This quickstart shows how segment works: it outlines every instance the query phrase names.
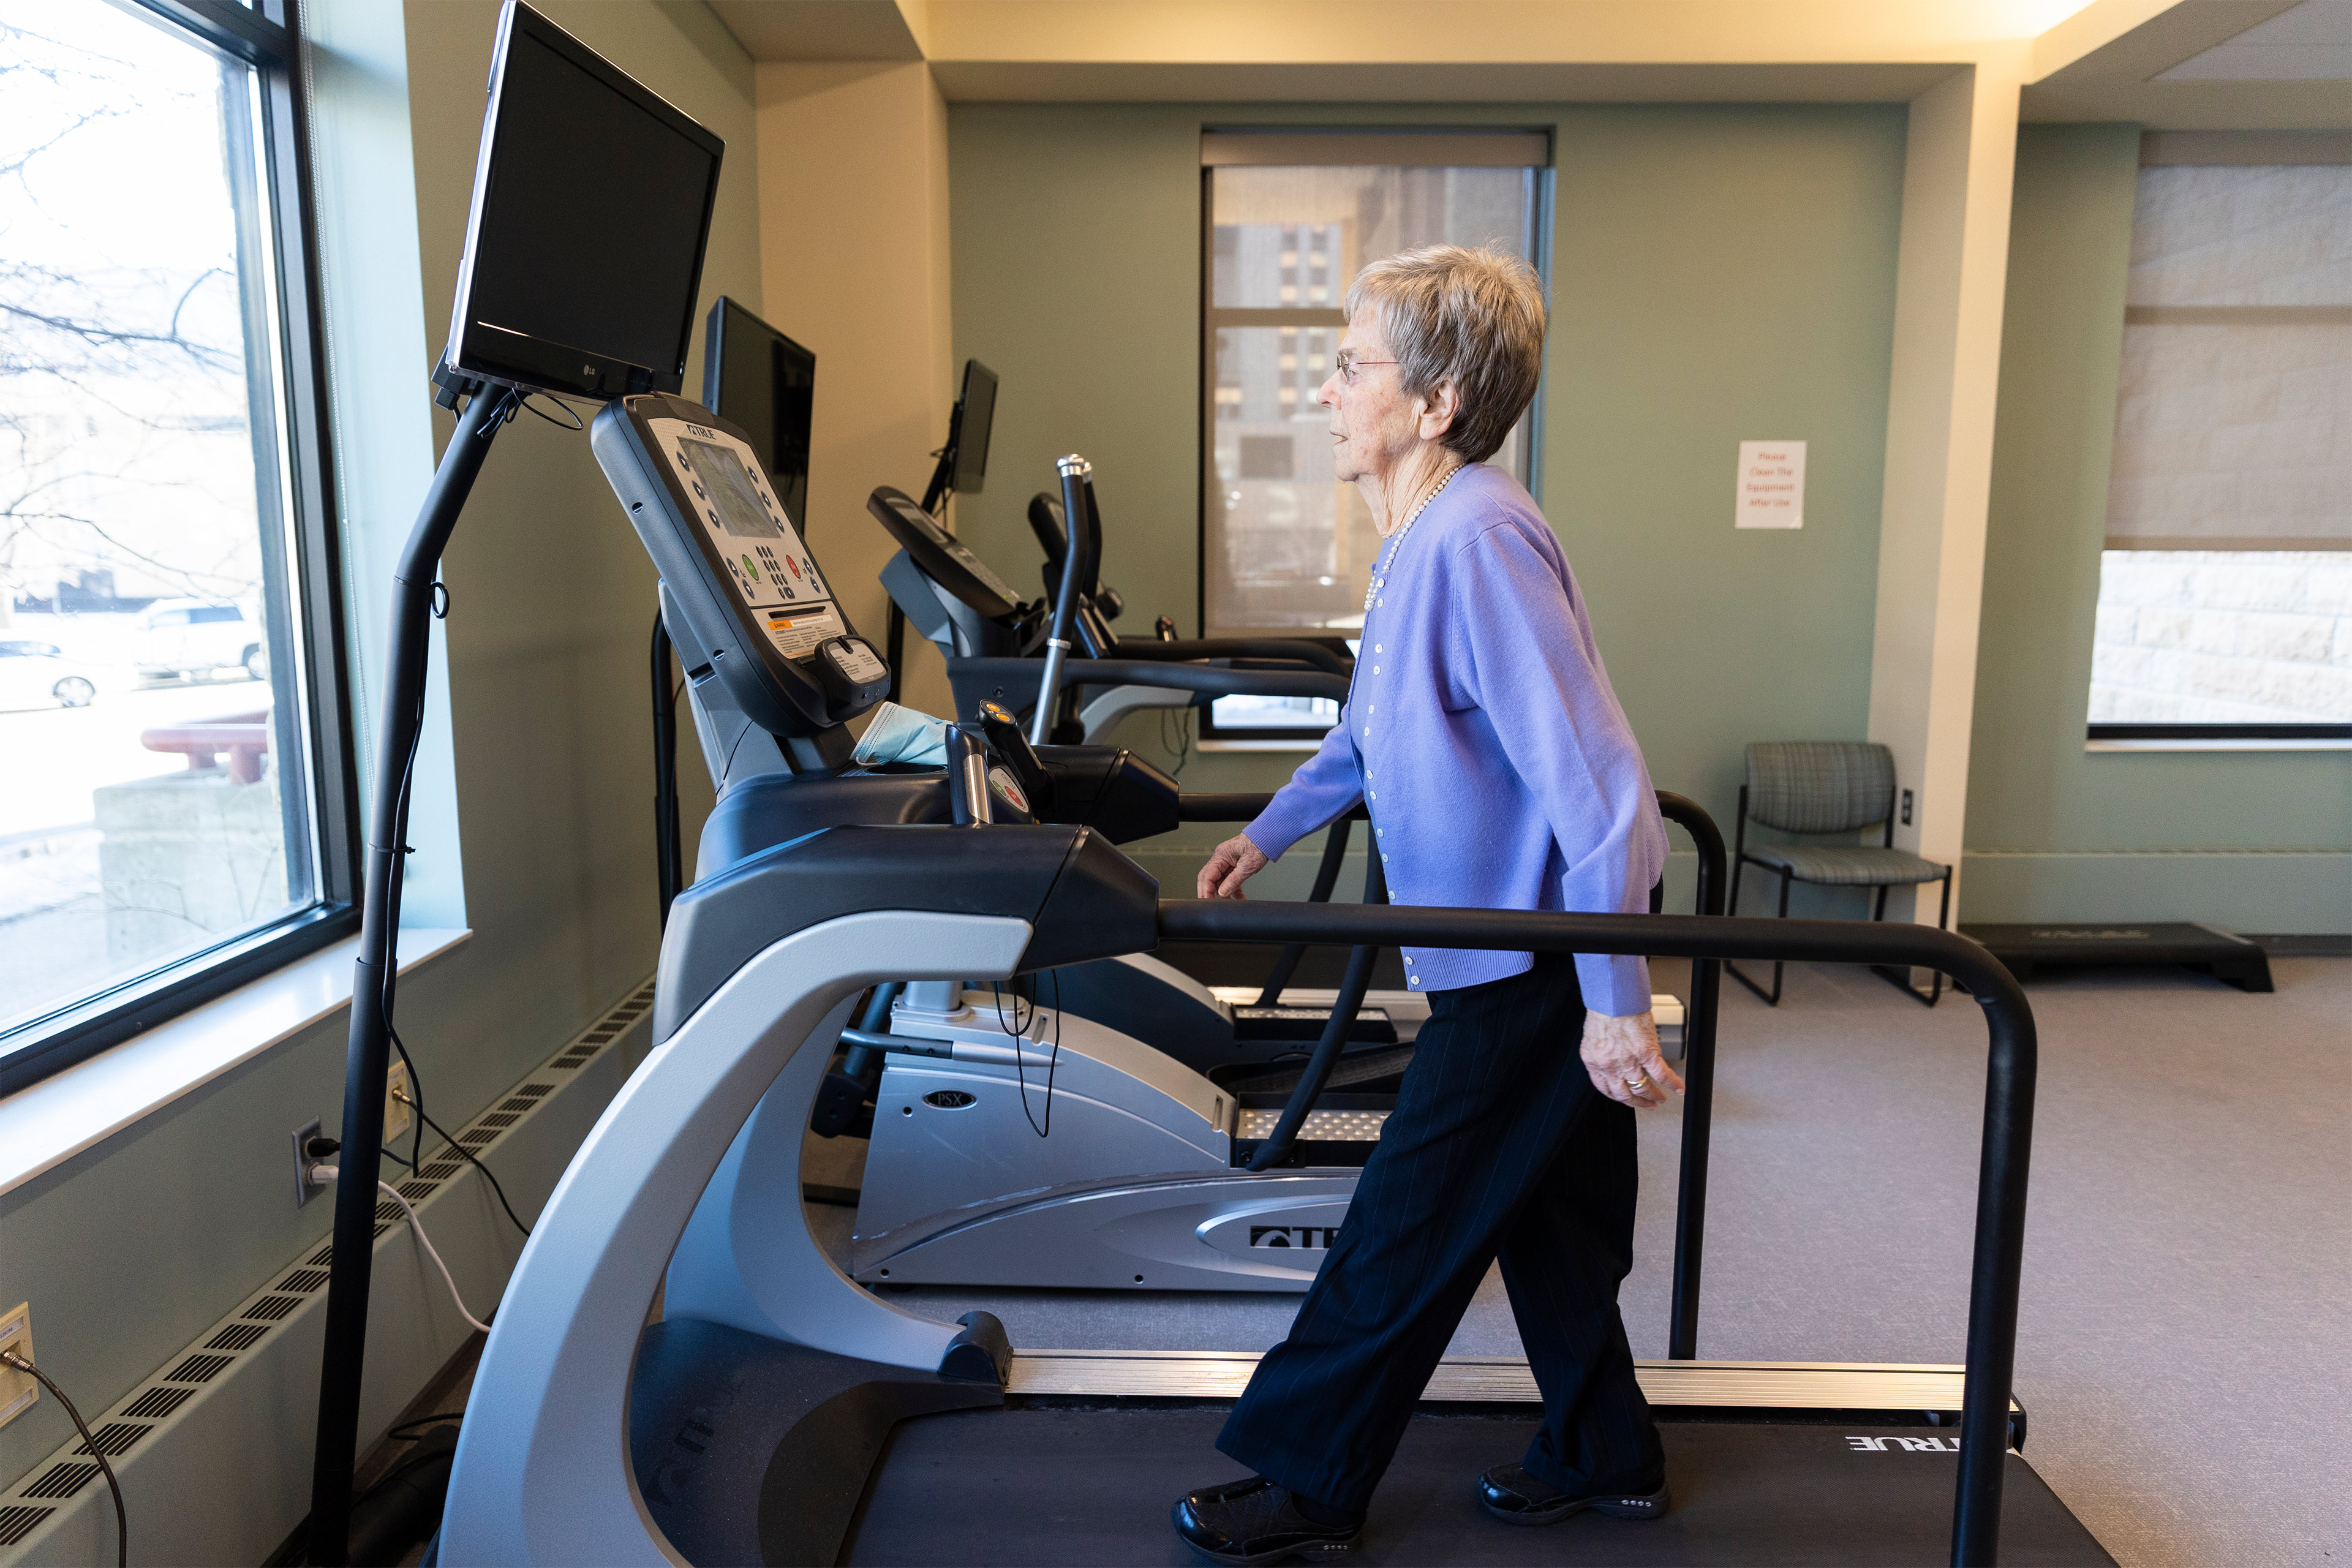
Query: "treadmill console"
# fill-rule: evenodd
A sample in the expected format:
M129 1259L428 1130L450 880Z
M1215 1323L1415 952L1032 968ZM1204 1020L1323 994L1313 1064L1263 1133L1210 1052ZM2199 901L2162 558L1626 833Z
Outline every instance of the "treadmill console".
M983 616L1007 625L1024 609L1013 588L954 537L947 533L915 500L890 486L877 488L868 498L867 508L925 574Z
M779 736L804 739L822 734L881 700L890 683L884 662L850 625L740 428L679 397L648 394L611 402L594 417L590 433L593 452L661 574L667 595L687 624L669 628L689 671L705 665L751 722Z

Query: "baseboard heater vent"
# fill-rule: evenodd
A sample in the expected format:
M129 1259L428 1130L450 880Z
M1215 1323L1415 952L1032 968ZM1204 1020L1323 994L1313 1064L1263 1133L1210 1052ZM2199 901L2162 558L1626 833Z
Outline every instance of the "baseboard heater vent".
M140 1514L140 1467L156 1435L201 1415L206 1399L218 1394L242 1363L265 1352L269 1342L310 1313L323 1313L333 1247L313 1243L268 1276L268 1282L163 1362L163 1369L139 1382L117 1405L90 1420L95 1446L115 1464L136 1523ZM0 1568L40 1555L42 1542L103 1498L105 1489L87 1447L77 1435L0 1492ZM458 1131L457 1140L479 1156L523 1128L551 1093L624 1036L652 1006L656 990L650 982L634 991ZM436 1156L399 1188L422 1213L444 1187L468 1169L467 1161ZM380 1204L375 1231L380 1249L388 1230L406 1221L397 1204ZM147 1552L169 1561L171 1549L149 1532ZM272 1542L283 1538L292 1521L257 1530ZM111 1504L105 1525L110 1543Z

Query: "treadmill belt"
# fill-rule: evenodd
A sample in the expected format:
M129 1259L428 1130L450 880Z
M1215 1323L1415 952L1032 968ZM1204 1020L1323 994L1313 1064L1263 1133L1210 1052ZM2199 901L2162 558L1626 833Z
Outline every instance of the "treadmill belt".
M1471 1489L1480 1469L1520 1458L1538 1424L1529 1416L1427 1414L1414 1419L1374 1501L1357 1563L1403 1564L1947 1564L1957 1458L1937 1428L1673 1422L1663 1424L1675 1510L1654 1523L1580 1516L1547 1528L1511 1528L1483 1517ZM1213 1448L1224 1409L1030 1407L932 1415L900 1423L860 1506L840 1561L859 1565L1196 1563L1166 1521L1181 1492L1246 1473ZM2021 1457L2009 1458L2000 1550L2003 1568L2114 1562Z

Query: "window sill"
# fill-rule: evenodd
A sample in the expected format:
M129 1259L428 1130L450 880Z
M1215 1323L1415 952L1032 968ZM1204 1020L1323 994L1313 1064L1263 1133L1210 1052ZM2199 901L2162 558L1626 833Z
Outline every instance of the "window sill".
M2339 738L2310 739L2251 739L2225 738L2204 739L2183 737L2157 739L2099 739L2085 741L2085 752L2322 752L2352 751L2352 739Z
M359 939L354 936L325 948L0 1100L0 1194L6 1194L132 1123L349 1006ZM400 933L404 976L458 945L471 935L465 930L414 929Z

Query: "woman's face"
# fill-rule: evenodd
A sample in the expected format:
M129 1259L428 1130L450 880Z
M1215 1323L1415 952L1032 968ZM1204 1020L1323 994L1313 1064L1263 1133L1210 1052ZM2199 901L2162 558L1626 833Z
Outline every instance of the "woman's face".
M1423 399L1406 396L1401 390L1400 372L1391 350L1371 310L1363 310L1348 326L1340 342L1339 358L1347 369L1335 369L1318 391L1318 403L1332 410L1330 427L1333 437L1336 478L1343 482L1387 478L1406 455L1423 443L1422 426L1429 411Z

